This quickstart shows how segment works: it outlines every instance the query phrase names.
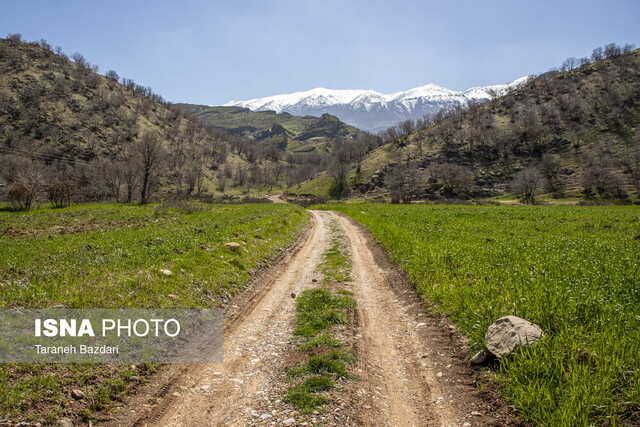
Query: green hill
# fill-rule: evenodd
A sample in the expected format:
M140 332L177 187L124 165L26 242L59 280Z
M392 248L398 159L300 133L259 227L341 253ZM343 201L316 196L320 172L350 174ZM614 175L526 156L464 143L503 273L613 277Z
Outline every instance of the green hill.
M365 133L342 122L336 117L326 114L321 117L306 116L302 117L289 114L285 112L277 114L273 111L254 112L246 108L217 106L207 106L187 104L176 104L186 113L198 119L208 125L223 129L234 135L253 139L265 145L274 145L283 151L298 152L328 152L336 141L351 140Z
M483 104L437 116L410 132L404 132L400 125L385 134L387 143L356 162L352 161L348 181L352 196L362 195L367 198L390 195L398 201L444 198L518 197L530 202L535 197L552 198L630 201L640 193L640 51L610 45L594 50L593 60L582 59L580 67L565 66L565 71L551 71L530 79L526 85L504 96ZM330 171L313 181L305 184L301 191L327 188L331 182Z
M204 123L186 112L187 108L169 104L151 90L110 70L101 75L97 66L90 63L80 54L73 54L71 59L59 48L54 49L45 41L26 43L17 35L0 40L0 201L10 201L17 207L26 209L33 203L49 201L55 205L65 205L72 202L112 200L120 202L150 201L154 193L172 197L208 194L262 194L275 188L297 184L320 172L326 163L319 154L283 156L284 150L300 151L325 150L326 145L361 134L331 117L307 118L261 113L223 114L237 118L231 129L236 135ZM254 129L246 139L237 129L243 127Z

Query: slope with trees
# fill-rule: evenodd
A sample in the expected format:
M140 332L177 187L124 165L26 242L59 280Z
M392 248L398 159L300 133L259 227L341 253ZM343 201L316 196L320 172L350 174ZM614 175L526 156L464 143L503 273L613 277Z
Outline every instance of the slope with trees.
M356 174L356 163L349 164L351 192L395 194L398 201L420 198L449 198L488 197L511 193L525 202L534 203L541 193L558 198L568 197L627 202L640 194L640 52L629 45L622 47L611 44L594 50L592 57L566 60L560 70L553 70L529 79L528 83L504 96L483 104L441 113L434 118L398 125L381 134L386 144L370 154L361 162L367 169L365 178ZM410 185L402 176L413 175Z
M246 194L250 191L265 192L277 187L293 186L311 178L326 168L328 156L324 153L297 154L274 144L261 144L255 139L233 134L193 117L182 107L168 103L148 87L142 86L112 70L99 74L99 67L90 63L82 54L76 53L68 57L60 47L53 48L45 41L25 42L19 34L13 34L0 41L0 200L10 202L16 209L29 209L35 202L48 201L55 206L64 206L74 201L148 202L154 200L154 193L174 197L221 193ZM331 118L314 118L304 129L308 134L306 141L325 139L319 142L327 145L330 137L344 142L364 134L341 123L333 128L334 134L310 134ZM279 124L264 132L274 134L290 132Z

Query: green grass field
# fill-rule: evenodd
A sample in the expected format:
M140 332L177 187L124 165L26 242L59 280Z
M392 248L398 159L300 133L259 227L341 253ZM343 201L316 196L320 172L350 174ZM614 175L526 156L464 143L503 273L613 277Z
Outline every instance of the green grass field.
M62 209L43 208L27 212L0 211L0 308L19 307L38 308L60 306L75 308L102 308L125 307L148 308L216 308L245 286L253 269L266 262L293 241L307 223L309 217L299 206L283 204L223 205L131 206L95 204L74 206ZM143 381L156 367L147 365L140 366L88 364L46 365L0 364L0 420L52 422L63 416L76 420L90 421L95 413L108 408L111 400L126 390L132 382ZM83 390L88 397L79 402L69 398L67 393L75 388ZM234 253L223 245L232 241L240 243L242 248Z
M539 324L547 335L542 343L529 351L503 361L496 370L496 378L508 400L512 402L522 416L543 425L607 425L634 424L640 419L640 210L636 207L509 207L448 206L333 205L329 208L344 212L368 228L377 241L382 244L394 262L407 272L430 308L450 316L477 349L484 347L484 335L488 326L500 316L512 314Z
M232 296L248 279L251 270L277 250L287 245L307 222L307 216L301 209L290 205L258 204L219 206L196 205L180 208L154 206L80 205L62 209L43 209L22 213L0 211L0 271L0 307L48 307L59 305L76 308L147 307L183 307L194 308L218 306L223 299ZM232 241L240 243L243 247L235 253L228 250L223 244ZM171 275L164 275L163 270L171 271Z

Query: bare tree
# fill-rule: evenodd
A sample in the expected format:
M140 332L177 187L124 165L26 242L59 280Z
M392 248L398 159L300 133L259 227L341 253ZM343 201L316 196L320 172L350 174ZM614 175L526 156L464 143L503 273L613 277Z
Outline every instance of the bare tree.
M387 175L385 179L385 184L390 190L392 199L392 203L398 203L401 201L404 203L409 203L412 198L416 196L420 179L417 166L414 162L407 162L394 167Z
M530 166L519 172L514 175L511 187L512 192L519 195L523 203L528 204L535 204L535 197L543 183L544 178L537 168Z
M584 192L587 197L593 197L596 193L601 197L616 197L623 201L627 196L623 178L615 169L615 161L607 152L606 146L599 154L591 157L587 160L588 164L584 170L581 179Z
M575 57L570 57L565 60L562 65L561 68L562 71L569 71L575 69L579 64L579 60Z
M120 81L119 80L119 76L115 70L108 70L105 74L106 77L116 82Z
M428 171L431 179L437 182L442 189L442 195L448 197L466 197L472 192L474 184L474 176L472 171L467 167L461 165L450 163L445 164L438 164L430 166Z
M26 171L19 172L13 181L9 186L6 192L6 196L11 205L14 209L26 211L30 209L38 198L40 193L41 179L39 172L32 170L24 170Z
M164 158L165 153L162 143L156 134L147 131L142 137L140 141L134 146L134 150L141 175L141 197L140 202L144 204L148 203L152 190L160 171Z
M63 178L54 178L49 184L47 188L47 192L49 200L54 207L59 208L70 205L73 196L77 193L78 189L74 181L68 177Z

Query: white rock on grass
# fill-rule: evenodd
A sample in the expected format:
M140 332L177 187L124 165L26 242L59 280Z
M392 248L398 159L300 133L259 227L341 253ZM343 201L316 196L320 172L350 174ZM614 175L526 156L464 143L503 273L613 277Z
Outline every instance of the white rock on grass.
M241 247L241 245L239 243L235 242L228 242L223 245L232 251L238 251Z
M514 316L506 316L497 320L489 327L485 336L485 340L488 350L497 357L500 358L518 350L521 346L526 347L535 345L544 335L541 329L536 325L524 319Z

